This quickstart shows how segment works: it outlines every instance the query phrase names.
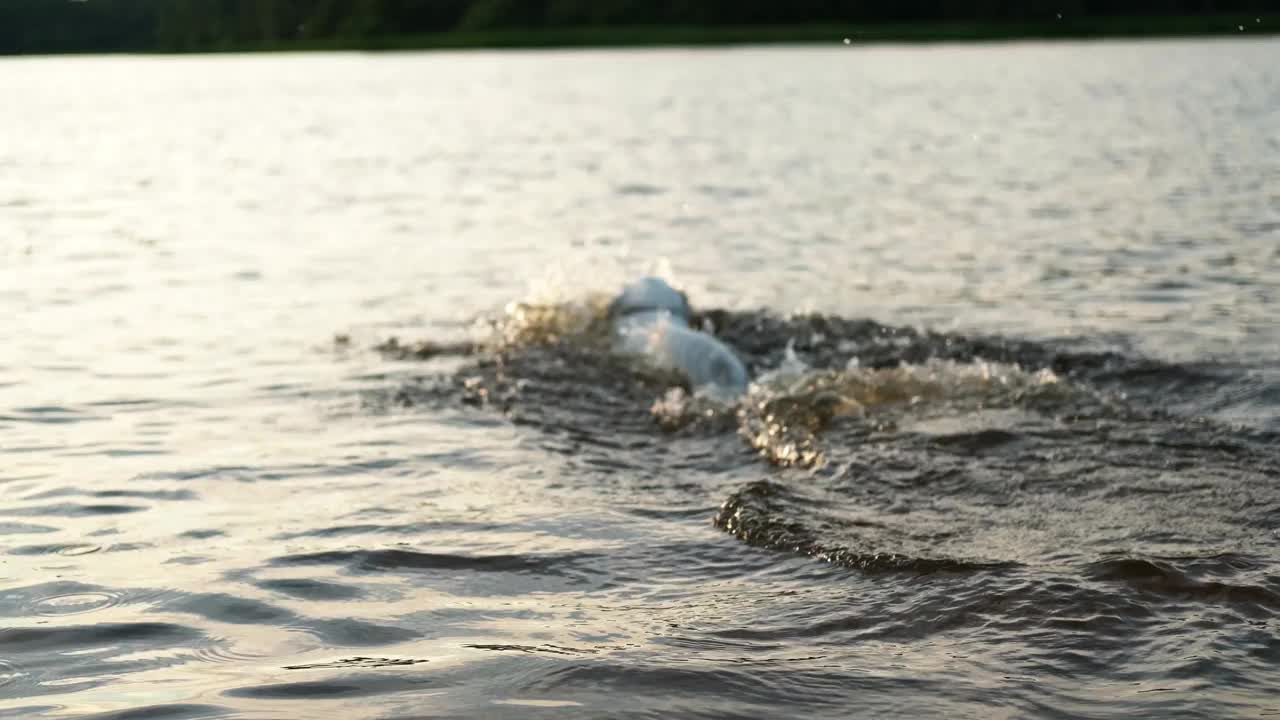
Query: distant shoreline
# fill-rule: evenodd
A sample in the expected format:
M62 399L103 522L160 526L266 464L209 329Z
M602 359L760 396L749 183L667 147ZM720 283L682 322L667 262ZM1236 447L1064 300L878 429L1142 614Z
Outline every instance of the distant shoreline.
M459 31L436 35L372 37L353 47L331 49L396 50L431 49L538 48L680 46L723 46L757 44L807 44L842 43L848 38L848 44L970 42L1014 40L1236 36L1280 34L1280 16L1223 16L1212 18L1083 18L1072 21L1064 20L1053 23L923 23L912 25L828 25L708 27L667 27L544 28L525 30L471 32Z
M856 45L889 43L920 44L1033 40L1146 39L1202 37L1252 37L1280 35L1280 14L1218 15L1138 17L1065 17L1051 21L1019 22L925 22L910 24L817 24L786 26L633 26L544 28L473 31L453 31L430 34L303 38L262 45L217 45L213 46L142 48L97 53L85 52L29 53L9 56L99 54L171 54L330 51L380 51L722 46L785 44L841 44Z

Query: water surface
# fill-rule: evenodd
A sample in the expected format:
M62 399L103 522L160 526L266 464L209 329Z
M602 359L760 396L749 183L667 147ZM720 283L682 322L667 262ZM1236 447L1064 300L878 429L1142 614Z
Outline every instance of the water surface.
M7 59L0 74L0 312L11 326L0 358L0 717L100 718L743 717L767 716L1252 717L1280 712L1280 449L1280 324L1280 43L1271 40L906 47ZM761 384L744 404L724 409L687 396L676 378L613 357L601 346L601 298L638 272L661 271L689 293L703 325L737 349Z

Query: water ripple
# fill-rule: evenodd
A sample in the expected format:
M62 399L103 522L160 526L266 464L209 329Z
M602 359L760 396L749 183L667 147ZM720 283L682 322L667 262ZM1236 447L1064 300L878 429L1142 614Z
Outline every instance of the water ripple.
M282 556L272 559L271 564L285 566L338 564L347 566L354 571L370 572L408 570L458 570L487 572L563 574L562 566L570 566L594 556L579 554L557 555L505 555L473 556L421 552L397 549L374 550L329 551Z
M81 720L207 720L232 717L236 714L228 708L213 705L185 704L178 703L147 706L84 716L80 716Z
M0 689L15 683L29 676L22 670L21 666L14 663L3 658L0 658Z
M38 628L7 628L0 631L0 644L10 653L57 652L79 649L88 649L114 644L129 644L165 647L198 641L203 635L199 631L185 626L158 622L133 622L129 623L103 623L94 625L66 626Z
M227 690L225 694L230 697L279 700L357 698L413 691L432 686L429 679L411 676L399 676L385 673L360 675L347 675L327 680L306 681L258 685Z
M0 514L13 516L28 517L39 517L43 516L54 517L77 518L93 516L118 515L140 512L147 510L145 506L118 504L92 504L62 503L48 505L11 508L0 510Z
M1214 558L1163 559L1130 557L1105 559L1093 563L1085 569L1086 576L1096 580L1126 584L1141 593L1166 597L1170 600L1232 605L1239 604L1249 605L1280 614L1280 576L1258 577L1259 584L1230 582L1211 578L1215 569L1225 569L1228 576L1236 575L1242 567L1247 567L1251 564L1235 556L1219 556Z
M72 557L96 553L102 550L102 545L80 543L82 544L58 544L23 546L15 547L9 550L10 554L19 555L43 555L54 554Z
M287 670L339 669L350 668L376 668L406 666L429 662L425 659L403 658L369 657L357 656L332 661L283 666Z
M306 600L354 600L365 596L365 591L354 586L305 578L277 579L260 581L256 584L261 588L293 597Z
M49 617L76 615L94 612L118 605L125 601L127 595L122 592L91 591L87 592L75 592L42 597L32 603L36 615Z

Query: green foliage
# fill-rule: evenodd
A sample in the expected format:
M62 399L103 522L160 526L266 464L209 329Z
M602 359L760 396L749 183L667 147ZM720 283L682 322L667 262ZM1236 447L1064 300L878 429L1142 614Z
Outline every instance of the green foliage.
M1243 18L1266 17L1268 31L1280 12L1280 0L0 0L0 54L79 52L248 50L293 47L374 47L458 45L518 33L590 43L593 32L600 38L648 38L663 43L663 35L712 41L718 37L777 37L780 28L856 26L866 29L865 36L885 35L891 27L902 37L961 36L960 27L975 36L1060 35L1099 33L1228 32Z

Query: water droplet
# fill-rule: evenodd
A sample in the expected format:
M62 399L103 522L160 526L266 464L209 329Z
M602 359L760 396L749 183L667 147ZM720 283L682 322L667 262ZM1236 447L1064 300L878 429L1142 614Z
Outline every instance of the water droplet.
M843 44L848 45L852 44L851 43L851 38L845 37L843 40Z

